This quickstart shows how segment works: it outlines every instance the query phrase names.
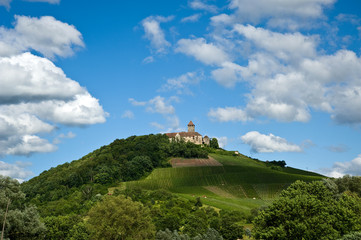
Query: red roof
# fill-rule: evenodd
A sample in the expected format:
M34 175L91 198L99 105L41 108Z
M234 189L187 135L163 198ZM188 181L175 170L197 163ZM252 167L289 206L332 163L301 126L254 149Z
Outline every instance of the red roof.
M188 125L189 126L195 126L191 120Z

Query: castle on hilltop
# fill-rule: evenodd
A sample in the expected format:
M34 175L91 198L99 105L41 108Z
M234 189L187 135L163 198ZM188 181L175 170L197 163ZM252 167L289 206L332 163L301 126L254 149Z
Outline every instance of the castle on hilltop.
M166 134L169 138L170 141L179 140L177 141L183 140L186 142L191 142L195 144L201 145L202 144L209 145L210 143L210 138L207 136L202 137L202 135L197 132L195 132L195 126L191 120L188 125L188 131L186 132L166 133Z

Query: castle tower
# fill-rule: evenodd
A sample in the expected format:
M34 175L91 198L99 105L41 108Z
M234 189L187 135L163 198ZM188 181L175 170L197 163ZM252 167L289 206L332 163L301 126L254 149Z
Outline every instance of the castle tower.
M188 132L195 132L195 126L191 120L188 125Z

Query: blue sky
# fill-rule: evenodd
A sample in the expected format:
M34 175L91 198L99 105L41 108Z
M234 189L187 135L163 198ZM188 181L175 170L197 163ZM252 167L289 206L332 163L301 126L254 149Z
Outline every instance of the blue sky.
M183 131L190 120L194 122L199 133L217 138L226 150L237 150L246 155L263 160L285 160L289 166L315 171L329 176L338 177L346 174L361 175L361 57L361 4L356 0L237 0L217 1L213 0L155 1L136 0L132 1L90 1L50 0L0 0L0 156L0 173L23 181L59 164L77 159L117 138L154 133Z

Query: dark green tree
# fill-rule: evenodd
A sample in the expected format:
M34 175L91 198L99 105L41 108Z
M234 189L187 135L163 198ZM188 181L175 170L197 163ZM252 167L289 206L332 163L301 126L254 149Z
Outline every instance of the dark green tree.
M279 199L275 200L271 206L262 212L255 218L253 231L255 239L321 239L336 239L350 232L361 230L361 201L358 196L349 192L348 194L335 194L334 190L327 187L325 182L319 181L308 183L297 181L281 193Z
M219 147L218 141L217 138L212 138L210 141L210 147L216 149L220 148Z
M151 220L150 213L148 209L138 202L135 202L120 195L118 196L108 196L91 208L88 214L89 218L87 222L89 230L91 234L91 239L104 240L112 239L115 240L138 239L140 240L145 239L152 239L155 234L155 228Z

